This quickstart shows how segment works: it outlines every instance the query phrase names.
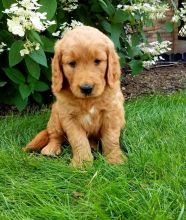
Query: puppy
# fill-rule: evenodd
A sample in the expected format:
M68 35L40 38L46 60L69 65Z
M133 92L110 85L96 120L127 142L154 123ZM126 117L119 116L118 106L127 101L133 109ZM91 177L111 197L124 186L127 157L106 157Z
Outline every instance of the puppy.
M114 45L108 37L95 28L87 26L81 26L67 32L63 38L58 41L55 46L55 54L52 63L52 91L56 98L56 102L53 104L50 118L46 130L41 131L23 150L28 151L41 150L42 155L55 156L61 154L61 145L66 137L71 145L73 156L71 163L74 167L82 166L84 162L93 162L93 156L91 152L91 148L96 148L99 139L102 143L102 152L108 162L112 164L120 164L128 158L122 152L119 145L119 138L121 129L125 126L125 122L123 105L124 99L120 87L120 68L118 56L115 50Z

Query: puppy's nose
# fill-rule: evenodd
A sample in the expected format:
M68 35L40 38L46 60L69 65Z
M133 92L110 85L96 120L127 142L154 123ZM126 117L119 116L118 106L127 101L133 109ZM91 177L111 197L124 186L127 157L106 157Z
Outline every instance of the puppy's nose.
M83 84L85 85L80 86L80 89L82 93L86 95L90 95L92 91L93 87L94 86L87 84Z

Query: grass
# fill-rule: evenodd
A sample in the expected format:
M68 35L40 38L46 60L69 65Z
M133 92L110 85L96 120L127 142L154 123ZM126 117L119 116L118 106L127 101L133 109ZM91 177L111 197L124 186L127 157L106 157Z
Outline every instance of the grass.
M108 219L154 220L186 219L185 211L186 193L186 100L184 91L168 96L163 96L159 95L148 97L143 97L126 103L127 126L122 136L122 144L128 149L129 160L126 164L118 166L112 166L107 164L102 156L98 154L93 166L86 169L77 170L73 169L68 166L71 157L70 148L65 148L63 154L58 158L47 158L37 154L27 154L21 151L21 147L25 145L38 131L45 127L47 121L49 116L49 111L45 110L39 113L23 115L11 115L0 118L0 220L35 220L48 219L52 220L71 219L88 219L86 220L97 219L101 220Z

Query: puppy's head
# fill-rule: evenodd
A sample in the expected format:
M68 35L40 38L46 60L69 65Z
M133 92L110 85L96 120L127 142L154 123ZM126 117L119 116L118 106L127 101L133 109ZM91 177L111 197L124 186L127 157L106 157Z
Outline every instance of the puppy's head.
M63 88L64 79L66 79L73 95L79 98L96 97L100 96L103 92L106 86L113 88L115 84L119 79L120 75L120 67L117 53L115 51L114 46L112 42L108 37L98 30L94 28L86 26L81 26L83 27L78 27L66 33L64 37L56 43L55 48L55 54L52 63L52 89L54 93L59 93Z

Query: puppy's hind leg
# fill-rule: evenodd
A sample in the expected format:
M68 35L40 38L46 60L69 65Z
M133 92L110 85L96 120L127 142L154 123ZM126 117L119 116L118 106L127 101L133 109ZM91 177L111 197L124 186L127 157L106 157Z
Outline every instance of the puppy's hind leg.
M53 157L60 155L61 153L61 145L64 139L64 136L60 134L52 133L49 136L49 141L47 145L41 150L41 154L45 155L46 156L55 156Z
M60 153L61 155L61 145L64 140L64 132L61 126L61 124L58 113L58 109L57 109L55 104L54 103L52 110L51 116L48 123L47 127L48 137L49 135L49 140L46 146L41 150L41 154L48 156L58 156Z

